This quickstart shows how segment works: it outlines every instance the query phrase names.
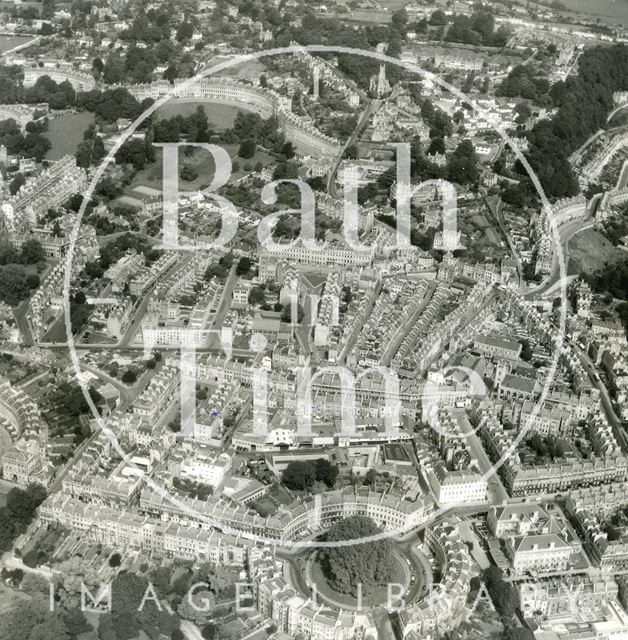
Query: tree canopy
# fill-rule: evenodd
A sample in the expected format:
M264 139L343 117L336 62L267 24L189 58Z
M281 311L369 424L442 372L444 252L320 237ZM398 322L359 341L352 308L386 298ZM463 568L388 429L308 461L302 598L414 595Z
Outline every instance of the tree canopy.
M376 586L389 582L393 577L394 566L393 547L391 540L386 537L378 540L365 542L350 546L338 546L326 547L319 551L318 558L322 569L333 588L343 593L358 594L358 584L362 584L362 593L367 594ZM382 532L373 520L364 516L352 516L336 522L328 532L325 538L326 542L335 542L372 537Z
M338 473L338 467L331 464L328 460L322 458L315 461L310 460L304 461L293 461L288 464L282 475L282 483L289 488L295 490L310 490L317 481L323 482L330 488L334 486Z
M30 293L30 284L34 284L29 279L29 275L22 266L14 264L4 266L0 266L0 300L12 306L17 306L20 302L28 297Z
M489 593L497 611L501 616L503 620L511 620L515 614L515 607L511 585L504 580L502 570L495 566L491 566L486 569L482 575L483 580Z
M26 490L15 488L11 489L7 495L6 506L0 509L0 554L11 548L14 540L26 530L34 517L37 508L46 497L46 490L40 485L34 484L28 486Z
M161 604L161 612L154 599L166 596L155 591L149 592L149 596L145 597L149 584L146 579L127 572L121 572L114 580L111 585L112 603L111 619L104 624L110 624L118 640L129 640L138 636L141 629L151 637L158 637L160 632L170 635L174 629L179 627L179 621L177 617L168 613L165 607Z
M552 118L539 121L528 134L529 150L527 155L532 167L539 178L548 198L558 198L576 195L580 189L568 160L569 156L595 132L605 126L607 117L613 106L613 92L628 90L628 48L621 44L610 47L596 47L584 50L579 59L577 76L571 76L565 81L559 81L548 92L558 111Z

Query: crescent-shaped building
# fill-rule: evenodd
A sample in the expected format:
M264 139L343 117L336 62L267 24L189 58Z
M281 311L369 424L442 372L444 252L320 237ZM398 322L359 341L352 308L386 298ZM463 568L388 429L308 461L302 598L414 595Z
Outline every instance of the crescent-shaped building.
M156 100L171 93L173 100L196 101L228 105L257 112L264 118L276 115L280 127L286 136L302 153L326 157L336 157L342 149L340 142L320 131L311 121L292 112L290 98L279 94L271 89L253 85L232 77L209 77L193 82L183 79L175 80L173 84L163 81L126 86L127 90L139 101L149 98Z
M0 378L0 448L2 472L3 479L26 486L34 481L46 485L51 477L51 468L44 463L45 449L48 437L48 428L42 418L37 404L23 391L12 386L8 380Z

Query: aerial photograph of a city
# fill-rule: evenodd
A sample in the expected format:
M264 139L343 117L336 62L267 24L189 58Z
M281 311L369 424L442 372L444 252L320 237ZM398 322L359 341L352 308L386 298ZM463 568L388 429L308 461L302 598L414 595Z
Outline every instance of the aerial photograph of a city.
M0 0L0 640L628 640L628 0Z

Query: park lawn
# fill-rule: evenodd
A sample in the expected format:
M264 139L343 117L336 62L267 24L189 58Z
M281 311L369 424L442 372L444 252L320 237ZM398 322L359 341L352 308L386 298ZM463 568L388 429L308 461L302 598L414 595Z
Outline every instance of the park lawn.
M118 341L114 338L110 337L106 332L101 332L90 330L87 341L88 344L117 344Z
M273 485L269 491L269 495L283 505L286 506L294 502L294 497L288 489L279 484L275 484L277 485Z
M11 50L34 39L32 36L5 35L0 35L0 53Z
M582 273L591 274L603 268L607 262L611 263L615 262L628 255L624 250L614 247L610 241L599 232L593 229L587 229L573 236L569 243L569 255L568 274L577 274Z
M193 181L179 180L179 189L183 192L196 192L210 185L215 173L215 164L211 155L203 149L196 149L189 157L182 152L179 156L179 170L186 165L194 167L198 173L198 177ZM139 186L143 186L162 191L163 185L163 175L162 152L158 149L156 153L156 161L152 163L136 174L127 192ZM239 162L239 171L232 171L230 182L235 181L249 173L244 167L249 165L252 170L257 162L261 162L264 167L273 162L273 157L262 151L258 150L253 158L245 160L237 156L239 144L225 144L219 145L227 151L233 162Z
M233 171L231 182L240 178L246 175L252 171L257 163L261 163L265 167L271 164L275 161L273 157L267 153L259 149L258 149L252 159L244 159L237 156L239 145L224 145L225 148L233 150L232 156L232 160L238 162L240 166L239 171ZM246 167L250 167L250 171L246 171Z
M379 4L384 7L388 9L389 11L393 12L404 7L408 3L404 0L380 0Z
M64 115L50 119L46 134L52 146L44 158L51 160L57 160L66 155L75 155L78 145L83 139L83 133L95 121L94 114L90 112L78 112Z
M179 189L182 191L196 191L210 184L213 178L215 169L213 158L205 151L201 149L195 149L191 156L187 156L181 152L179 155L179 171L185 165L194 167L198 173L198 177L192 181L179 180ZM162 153L159 148L156 152L156 161L147 166L136 174L130 186L131 189L140 186L145 186L157 190L161 192L163 188L163 174Z
M67 343L67 333L64 313L60 314L49 327L46 333L42 339L42 342L57 343Z
M228 105L205 102L192 99L179 98L170 100L157 110L157 114L159 118L171 118L177 115L186 117L194 113L199 105L202 106L210 123L210 128L215 131L222 132L233 127L236 117L239 112L246 112L247 110Z
M256 59L258 60L249 60L233 68L232 69L233 75L244 80L251 82L255 82L259 79L260 75L264 74L268 71L262 60Z

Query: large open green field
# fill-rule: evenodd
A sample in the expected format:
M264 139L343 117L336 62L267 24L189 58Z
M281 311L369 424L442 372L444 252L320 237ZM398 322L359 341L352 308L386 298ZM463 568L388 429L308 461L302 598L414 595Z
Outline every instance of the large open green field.
M90 124L94 123L94 115L89 112L79 112L81 113L69 114L50 119L47 135L52 145L52 147L46 155L46 159L53 160L57 160L67 154L74 155L76 152L78 144L83 140L83 134Z
M577 13L593 15L597 19L599 19L604 22L627 25L628 23L628 3L624 0L596 0L594 3L589 0L562 0L562 3L568 11L573 11Z
M33 37L27 36L12 36L0 35L0 53L7 51L26 43L33 39Z
M198 177L195 180L189 181L180 180L180 187L181 191L196 191L205 187L211 183L214 175L214 161L210 154L200 149L196 149L190 157L180 153L179 162L180 167L187 165L195 168L198 173ZM157 161L149 165L135 176L132 182L131 187L143 186L162 191L163 181L163 170L161 158L161 150L157 150L156 155Z
M592 229L587 229L575 235L571 240L569 244L569 263L568 270L569 274L584 273L591 274L598 270L603 268L607 262L612 263L628 255L620 249L613 246L599 231Z
M188 181L182 179L178 182L180 191L191 191L195 192L208 186L213 179L215 170L214 161L211 155L203 149L196 149L190 156L180 153L179 158L179 165L180 169L185 165L191 166L197 171L198 175L196 179ZM130 186L128 195L133 195L129 191L141 186L162 191L163 185L163 167L161 159L162 153L160 148L156 152L156 161L137 173ZM221 144L220 146L228 152L233 162L240 165L239 170L232 170L230 182L234 181L248 173L254 167L257 162L261 162L264 167L274 161L271 156L262 151L258 150L252 159L245 160L236 156L240 145L234 144Z
M177 115L187 116L196 111L198 105L202 106L213 129L217 131L223 131L232 127L238 112L245 110L227 105L196 101L192 99L172 99L157 110L157 115L161 118L170 118Z

